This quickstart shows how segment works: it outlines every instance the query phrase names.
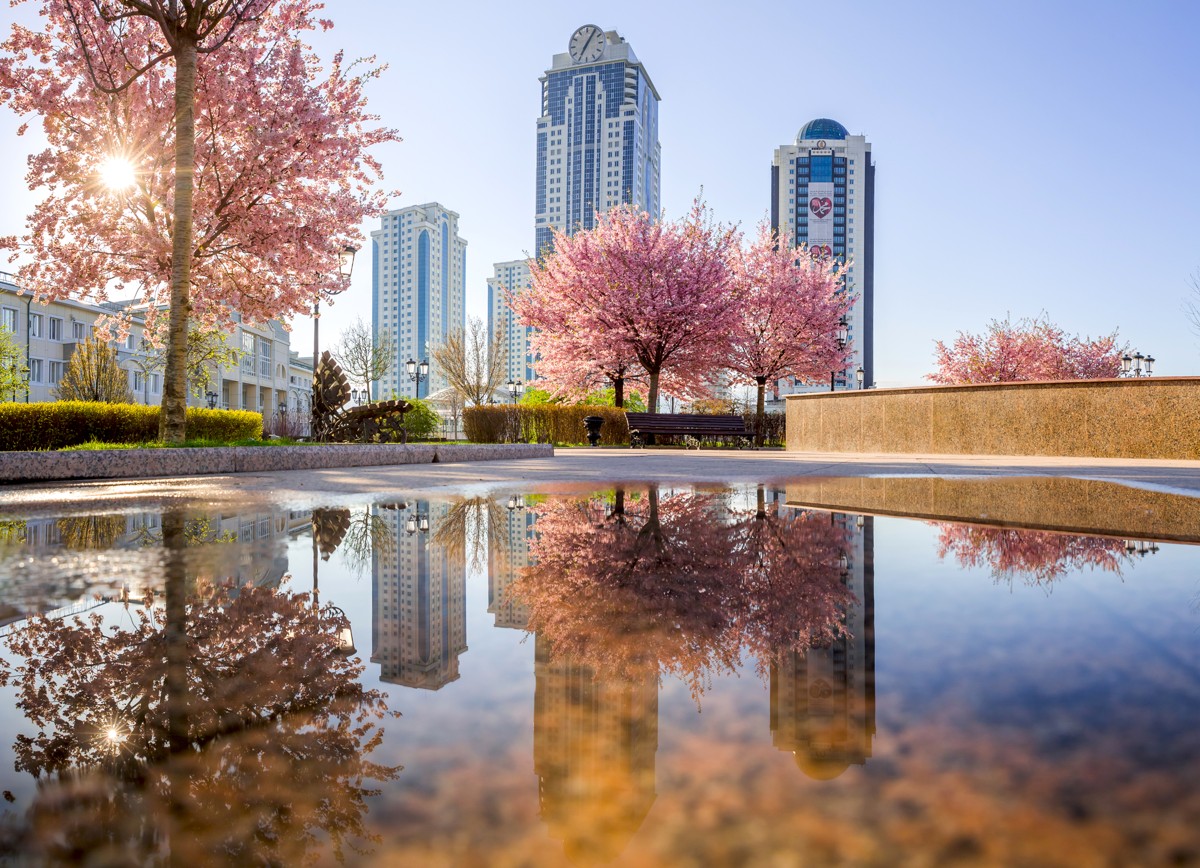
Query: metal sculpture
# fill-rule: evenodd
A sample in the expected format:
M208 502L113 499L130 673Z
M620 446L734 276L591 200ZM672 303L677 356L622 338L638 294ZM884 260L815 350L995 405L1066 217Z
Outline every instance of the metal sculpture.
M329 352L324 351L314 374L312 410L312 439L322 442L406 442L407 433L403 417L413 406L407 402L400 400L379 401L357 406L349 406L351 399L351 387L345 374Z

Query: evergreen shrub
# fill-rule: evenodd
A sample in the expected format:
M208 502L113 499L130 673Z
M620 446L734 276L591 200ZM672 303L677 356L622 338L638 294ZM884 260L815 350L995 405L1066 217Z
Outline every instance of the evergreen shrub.
M440 429L441 419L439 415L427 401L411 397L401 398L413 407L403 415L404 425L407 431L407 438L409 442L429 439Z

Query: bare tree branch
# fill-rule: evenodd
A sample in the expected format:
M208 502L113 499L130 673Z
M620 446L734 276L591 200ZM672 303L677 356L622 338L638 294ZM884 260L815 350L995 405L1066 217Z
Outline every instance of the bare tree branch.
M501 385L507 366L507 351L504 330L499 328L489 343L487 328L480 318L468 318L467 327L451 330L443 344L432 347L430 352L453 391L465 401L475 405L485 404Z
M343 331L339 340L332 353L352 383L360 383L369 391L372 383L383 378L391 368L396 358L396 342L392 333L384 331L376 336L360 317L353 324Z

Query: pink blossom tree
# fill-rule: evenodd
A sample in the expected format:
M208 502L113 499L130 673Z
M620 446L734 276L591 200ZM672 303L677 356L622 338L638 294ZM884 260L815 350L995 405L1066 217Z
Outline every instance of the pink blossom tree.
M552 499L535 508L537 536L530 544L531 564L510 588L514 598L529 607L529 629L548 641L555 655L564 655L595 670L633 679L653 670L677 674L698 698L713 673L735 670L744 649L757 656L760 674L782 655L829 643L843 632L842 616L855 599L839 571L848 540L845 531L815 514L781 516L777 508L768 509L760 488L757 511L731 510L725 492L662 492L654 485L631 490L617 489L610 504L597 497Z
M636 366L645 372L648 382L648 408L656 412L661 384L666 380L682 393L705 394L711 374L719 367L735 302L730 290L728 255L737 239L735 230L715 224L703 204L697 201L687 217L678 221L661 221L632 207L619 207L599 216L596 228L571 234L554 232L554 251L532 265L532 286L511 300L521 323L538 330L533 345L542 358L537 367L540 376L554 377L556 388L587 387L583 380L600 369L616 385Z
M1027 583L1048 587L1071 571L1098 570L1120 574L1122 564L1128 557L1125 540L1014 528L944 524L938 526L938 557L944 559L952 553L961 567L990 567L996 580L1007 579L1010 584L1014 576L1024 576Z
M732 284L737 301L736 313L729 324L731 332L726 365L736 381L757 385L756 445L762 445L766 383L791 376L811 384L825 379L829 372L847 367L849 355L846 349L838 345L836 334L839 319L848 313L856 299L843 288L843 271L832 259L809 257L804 250L787 246L765 222L748 248L736 248L731 255Z
M1066 336L1064 331L1044 318L1024 319L1014 323L1007 317L1004 321L992 320L984 334L976 335L961 331L950 348L940 341L935 344L935 371L925 378L940 384L949 384L1106 378L1117 377L1121 369L1121 358L1129 345L1117 345L1117 332L1095 339Z
M364 85L381 70L368 62L361 72L345 67L339 54L326 72L298 34L328 27L315 0L42 0L43 31L16 26L0 48L0 99L22 115L40 116L49 147L29 158L28 186L47 192L22 239L2 239L14 262L23 258L22 282L43 300L78 295L101 301L126 288L141 288L152 328L162 306L168 315L161 437L175 443L185 439L187 333L191 319L207 326L227 319L232 308L250 322L306 311L318 292L344 289L336 264L364 218L383 210L387 196L373 190L379 168L366 149L397 138L394 130L371 128L375 118L365 112ZM101 168L116 159L133 168L128 187L106 191Z

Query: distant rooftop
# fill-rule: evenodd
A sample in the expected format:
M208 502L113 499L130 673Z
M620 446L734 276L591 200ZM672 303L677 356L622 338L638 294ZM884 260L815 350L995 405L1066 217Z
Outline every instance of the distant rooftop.
M837 121L826 118L818 118L810 121L802 127L797 136L797 143L804 140L844 140L849 135L847 129Z

